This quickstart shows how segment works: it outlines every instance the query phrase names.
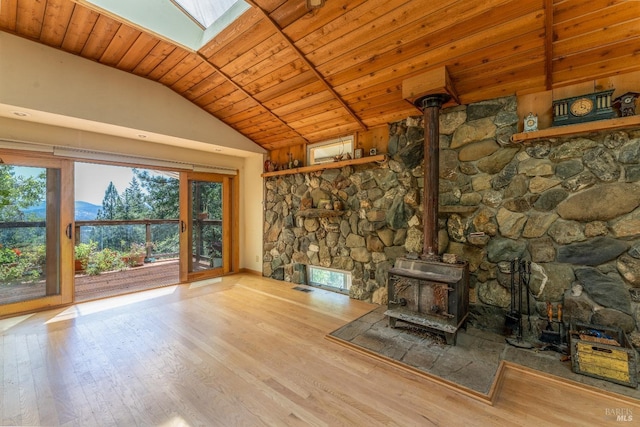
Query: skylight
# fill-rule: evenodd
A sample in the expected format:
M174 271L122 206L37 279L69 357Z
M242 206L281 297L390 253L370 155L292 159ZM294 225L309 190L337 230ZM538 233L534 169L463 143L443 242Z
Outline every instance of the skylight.
M186 13L193 19L201 25L203 29L210 27L213 23L232 7L239 0L171 0L175 3Z
M119 16L132 25L148 31L194 51L198 50L250 8L249 4L242 0L73 0L99 12Z

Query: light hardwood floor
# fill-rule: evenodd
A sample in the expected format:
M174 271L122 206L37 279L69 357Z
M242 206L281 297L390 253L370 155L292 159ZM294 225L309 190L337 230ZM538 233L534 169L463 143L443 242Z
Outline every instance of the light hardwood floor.
M0 425L151 426L195 426L324 425L368 426L387 425L414 426L590 426L640 424L640 407L636 401L582 389L517 367L507 367L492 406L326 340L325 335L375 307L334 293L317 289L309 293L294 291L291 284L244 274L225 277L221 282L198 287L183 285L76 305L68 308L0 320ZM615 412L633 416L630 422L616 421Z

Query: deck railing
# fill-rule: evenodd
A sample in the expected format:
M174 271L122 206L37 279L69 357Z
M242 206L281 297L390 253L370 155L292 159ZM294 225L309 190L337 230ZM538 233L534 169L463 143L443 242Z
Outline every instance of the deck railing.
M145 237L146 257L151 258L152 256L163 257L177 256L179 252L161 253L153 253L153 242L152 225L172 224L176 224L176 233L178 233L181 220L177 219L142 219L138 220L81 220L75 221L75 243L76 245L82 241L82 227L123 226L145 226ZM207 219L194 219L195 228L194 239L194 244L197 249L194 254L195 259L206 258L210 258L204 255L206 245L210 252L211 250L221 251L221 242L205 242L202 236L204 227L209 226L222 226L222 220L205 218ZM31 228L46 228L46 221L14 221L12 222L0 222L0 229Z
M152 225L173 224L179 227L182 221L178 219L142 219L138 220L81 220L75 221L75 244L82 242L82 227L119 226L145 226L145 237L146 257L151 258L152 256L159 257L166 257L177 256L179 252L163 253L153 253ZM197 249L194 254L197 261L201 258L210 259L204 255L205 241L202 239L204 226L222 226L222 220L214 219L195 219L196 232L194 236L194 242ZM219 242L211 242L207 244L212 248L217 250L221 248ZM180 230L176 227L176 234Z
M153 249L152 230L152 225L171 224L178 226L180 220L176 219L144 219L140 220L81 220L75 221L75 245L79 244L82 240L82 227L120 226L145 226L145 236L146 258L150 258L155 254L152 254ZM173 253L158 253L154 256L163 257L177 256L178 252ZM178 231L176 227L176 234Z

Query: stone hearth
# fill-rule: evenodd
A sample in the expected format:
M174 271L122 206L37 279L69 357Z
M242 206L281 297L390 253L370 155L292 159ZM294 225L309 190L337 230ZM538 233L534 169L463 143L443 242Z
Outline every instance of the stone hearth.
M418 372L424 372L429 376L436 377L458 389L463 388L479 394L481 398L491 398L491 387L496 382L501 360L553 375L553 376L633 398L640 399L640 390L572 372L571 361L561 361L560 355L553 351L542 351L517 348L507 344L501 335L471 327L459 333L457 346L446 345L441 337L427 333L409 324L394 329L388 327L384 314L385 309L381 307L330 333L328 338L350 347L381 356L391 362L404 365Z

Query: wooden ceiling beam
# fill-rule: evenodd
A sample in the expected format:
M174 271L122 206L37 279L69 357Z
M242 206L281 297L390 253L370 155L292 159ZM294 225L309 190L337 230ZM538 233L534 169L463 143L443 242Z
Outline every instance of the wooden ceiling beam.
M298 132L286 123L270 110L263 106L263 104L257 100L254 96L247 92L245 89L235 82L234 82L232 78L225 73L220 70L217 66L210 62L208 58L201 53L197 51L197 55L216 72L247 97L254 101L255 103L263 109L270 115L282 124L308 143L307 139L305 138Z
M362 122L369 130L416 113L415 108L402 99L402 81L429 70L446 66L463 105L499 97L557 90L565 86L607 78L633 85L632 73L640 73L640 1L606 0L489 0L474 2L462 0L443 0L427 2L404 0L331 0L319 13L308 13L303 0L249 0L252 6L196 52L100 8L95 10L86 0L1 0L0 30L167 85L179 94L265 148L303 144L337 136L346 131L360 131Z
M545 60L545 85L547 90L551 90L553 85L553 24L554 20L553 13L553 0L544 0L545 25L545 38L544 42Z
M358 124L365 132L368 128L364 123L346 103L311 62L307 58L287 35L283 31L277 22L264 10L256 4L254 0L244 0L262 14L263 16L273 27L288 45L313 73L324 86Z

